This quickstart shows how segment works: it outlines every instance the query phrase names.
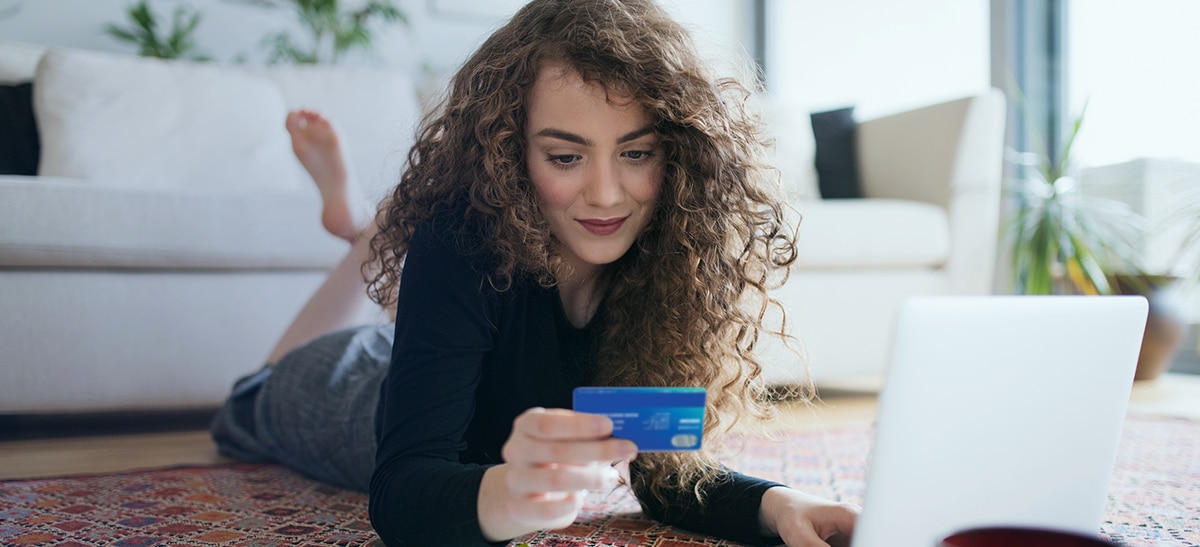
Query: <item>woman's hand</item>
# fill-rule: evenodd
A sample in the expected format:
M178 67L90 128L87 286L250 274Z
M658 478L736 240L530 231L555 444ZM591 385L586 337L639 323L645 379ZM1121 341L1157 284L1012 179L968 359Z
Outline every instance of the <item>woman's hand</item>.
M478 500L479 522L484 535L489 541L502 541L538 530L561 528L571 524L578 515L588 490L615 488L619 478L613 462L632 459L636 454L636 446L631 441L612 438L612 422L606 417L564 410L535 408L525 412L515 419L512 433L502 449L502 456L506 463L489 469L483 477Z
M783 487L769 488L764 494L760 508L760 521L765 535L779 536L788 547L827 547L848 546L856 519L861 510L857 505L836 502Z

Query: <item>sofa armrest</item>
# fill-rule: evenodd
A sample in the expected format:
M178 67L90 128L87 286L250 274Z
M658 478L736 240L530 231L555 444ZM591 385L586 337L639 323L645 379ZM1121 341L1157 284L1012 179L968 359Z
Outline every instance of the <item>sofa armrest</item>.
M991 292L998 232L1006 109L1005 97L998 89L991 89L986 93L865 121L858 126L859 167L865 196L873 198L911 199L935 204L947 209L951 233L951 252L947 267L951 281L951 292L957 294L986 294Z

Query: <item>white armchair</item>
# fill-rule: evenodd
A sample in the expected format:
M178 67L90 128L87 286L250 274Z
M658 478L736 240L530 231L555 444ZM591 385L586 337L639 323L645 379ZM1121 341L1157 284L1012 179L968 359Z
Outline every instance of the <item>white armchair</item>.
M859 389L877 388L885 365L895 311L901 300L913 295L992 293L999 219L1006 100L996 89L981 94L861 122L856 131L863 199L801 200L794 203L803 217L799 236L800 258L787 283L774 294L788 308L790 331L804 342L812 378L820 386ZM768 343L762 348L767 383L790 384L804 373L795 355L776 343Z

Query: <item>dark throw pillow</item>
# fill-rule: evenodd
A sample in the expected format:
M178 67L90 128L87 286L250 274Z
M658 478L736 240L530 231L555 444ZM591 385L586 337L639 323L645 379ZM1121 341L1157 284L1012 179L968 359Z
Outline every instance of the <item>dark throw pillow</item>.
M39 161L40 147L39 137L34 115L32 99L32 82L13 85L0 85L0 174L23 175L36 175Z
M856 124L853 113L855 107L848 107L829 111L811 113L811 122L816 144L815 155L815 166L817 171L819 190L822 198L829 199L863 198L858 168L858 158L856 140Z

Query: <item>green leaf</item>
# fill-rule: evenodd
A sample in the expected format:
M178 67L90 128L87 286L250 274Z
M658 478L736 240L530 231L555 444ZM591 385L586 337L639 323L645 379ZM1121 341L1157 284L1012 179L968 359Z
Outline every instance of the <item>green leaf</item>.
M1054 168L1055 179L1065 175L1066 171L1069 167L1068 163L1073 146L1080 132L1089 100L1085 102L1078 115L1074 118L1071 131L1061 151Z
M1071 259L1075 262L1095 291L1100 294L1111 294L1112 290L1108 283L1104 268L1093 249L1092 245L1073 235L1072 240L1074 244L1075 251Z
M146 30L149 35L155 36L156 18L150 10L147 0L142 0L140 3L134 6L129 10L129 14L133 20L135 24L141 28Z
M120 40L136 44L139 44L141 41L139 37L131 32L122 28L109 24L105 29L107 34Z
M288 8L294 13L307 36L304 40L289 39L286 43L281 41L277 34L268 35L262 42L271 49L269 62L289 61L298 62L320 62L327 56L334 62L338 61L343 53L351 50L369 48L374 38L370 25L373 21L398 22L408 26L408 17L396 4L394 0L369 0L360 9L343 11L337 0L239 0L244 3L261 7L278 8ZM311 50L303 50L297 46L299 42L314 44Z
M188 57L195 59L208 59L202 55L195 53L194 33L201 20L200 13L185 6L178 6L172 14L170 30L161 35L159 16L151 10L148 0L142 0L126 9L126 14L131 24L127 29L111 24L105 27L105 32L117 39L138 45L140 55L168 59Z
M369 46L371 38L367 31L362 28L353 28L334 36L335 51L340 53L355 48Z

